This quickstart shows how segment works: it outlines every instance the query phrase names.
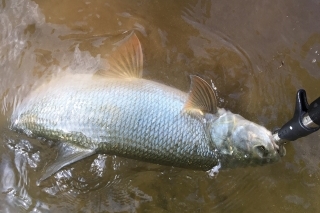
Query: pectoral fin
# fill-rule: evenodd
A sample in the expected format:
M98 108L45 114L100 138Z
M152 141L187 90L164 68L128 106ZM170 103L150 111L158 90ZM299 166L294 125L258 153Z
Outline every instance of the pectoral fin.
M191 113L198 115L196 116L202 115L205 113L215 114L217 111L217 105L216 96L214 91L212 87L204 80L198 76L192 75L191 76L191 86L187 102L185 104L184 109L190 112Z
M114 52L112 52L110 57L108 58L108 62L109 68L105 70L99 70L96 74L106 77L121 78L142 78L143 62L143 55L141 45L139 40L135 33L131 33L123 42L118 43L116 48Z
M58 171L62 168L75 162L85 158L94 154L95 154L95 150L86 149L66 143L62 143L58 145L58 154L56 159L54 163L48 166L44 174L43 175L37 182L38 185L44 180L46 179Z

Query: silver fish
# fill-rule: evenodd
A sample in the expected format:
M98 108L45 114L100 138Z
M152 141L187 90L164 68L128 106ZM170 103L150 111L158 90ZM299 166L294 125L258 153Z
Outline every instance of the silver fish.
M12 129L20 131L30 136L42 137L54 141L60 141L59 152L57 159L46 171L40 180L44 180L65 166L89 156L98 153L102 153L121 156L159 164L168 165L206 171L221 163L223 167L258 165L279 160L279 148L274 142L270 131L238 115L217 107L215 93L210 85L199 76L191 76L191 87L190 92L186 93L176 89L150 80L142 79L143 56L140 43L136 35L132 34L127 39L112 55L109 61L109 70L100 70L95 75L83 74L62 74L36 89L15 109L11 118Z

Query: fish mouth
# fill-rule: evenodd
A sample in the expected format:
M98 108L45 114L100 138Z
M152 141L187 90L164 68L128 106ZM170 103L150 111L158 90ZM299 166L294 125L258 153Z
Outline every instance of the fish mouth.
M284 144L277 144L274 139L273 136L269 136L270 138L270 140L273 146L274 150L276 150L280 157L281 157L285 156L286 152L286 150L284 146L282 145Z

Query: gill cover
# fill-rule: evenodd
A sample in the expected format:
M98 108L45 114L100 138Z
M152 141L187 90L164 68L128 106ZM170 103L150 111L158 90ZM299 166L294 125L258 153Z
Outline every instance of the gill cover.
M272 134L264 127L247 120L241 116L232 113L223 109L219 109L218 114L218 118L211 123L209 128L212 142L215 146L217 150L219 150L222 167L231 167L253 165L260 165L277 161L281 158L278 152L278 147L273 140Z
M206 81L199 77L192 75L191 78L191 86L187 101L186 102L184 108L187 112L194 116L202 122L210 140L209 145L212 150L218 150L222 167L229 167L253 165L259 165L280 160L280 156L278 152L279 148L274 141L271 132L264 127L247 120L241 116L217 107L216 95L213 89Z

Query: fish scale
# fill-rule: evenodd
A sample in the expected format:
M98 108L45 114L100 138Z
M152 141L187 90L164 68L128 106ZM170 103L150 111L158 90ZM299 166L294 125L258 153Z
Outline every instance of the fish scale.
M99 70L94 74L60 74L48 82L44 83L29 95L14 111L11 118L11 127L29 135L40 136L47 139L59 141L57 159L46 170L39 183L64 167L96 153L115 154L119 156L161 164L200 170L211 170L219 164L228 167L255 165L261 165L279 160L279 146L274 142L270 131L263 127L247 120L238 115L217 107L216 95L212 87L204 80L197 76L191 76L191 86L188 94L173 88L142 78L143 62L142 49L138 37L132 32L123 43L119 43L108 59L108 68Z
M57 140L78 145L85 148L97 150L99 152L118 155L145 161L190 168L206 170L210 169L217 164L217 154L210 149L208 137L205 133L205 127L201 121L193 118L190 114L183 112L183 107L187 97L186 93L161 84L142 79L133 79L99 78L84 74L77 74L72 76L72 82L70 82L71 76L67 75L50 82L45 92L40 88L30 97L16 109L13 118L14 128L29 132L34 136L43 136L50 140Z

